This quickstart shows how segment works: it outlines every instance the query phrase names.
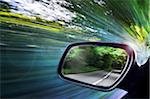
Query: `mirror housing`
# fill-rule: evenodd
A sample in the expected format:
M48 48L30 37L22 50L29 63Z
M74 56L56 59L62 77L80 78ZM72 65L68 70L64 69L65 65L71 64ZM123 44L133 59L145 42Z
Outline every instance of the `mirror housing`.
M134 61L135 56L132 48L125 44L113 43L95 42L81 42L79 43L75 43L68 46L65 51L60 61L58 69L58 75L63 79L67 81L69 81L76 84L87 87L92 88L103 91L109 91L115 88L123 79L128 72L130 68ZM106 84L107 82L110 83L110 81L109 79L113 77L109 75L118 75L118 73L115 73L113 69L112 69L109 71L105 70L105 75L104 72L98 71L97 72L101 75L97 75L97 73L94 73L95 71L92 71L92 73L89 73L89 71L85 73L85 69L84 71L82 70L79 71L83 65L80 64L80 66L78 63L78 69L79 67L78 72L75 72L73 69L77 68L77 67L74 67L72 70L70 68L69 72L66 73L65 68L69 65L65 65L66 61L70 54L71 51L71 53L77 49L79 49L79 48L83 50L84 49L90 48L91 46L95 48L98 47L97 49L101 49L103 47L104 49L108 48L118 49L118 48L124 50L126 52L127 58L126 62L124 66L122 66L122 70L120 70L119 75L111 84ZM104 76L100 79L93 82L94 83L89 82L89 80L91 80L91 77L95 80L94 77L96 77L91 75L96 75L97 77L96 79L102 75ZM74 62L73 65L74 65L79 62L77 60L75 64ZM65 75L68 73L70 75ZM104 60L105 59L106 57L102 59ZM94 60L90 60L91 62ZM99 83L103 81L103 83ZM89 74L90 76L90 78L89 79ZM107 61L108 62L109 64L109 61ZM115 51L117 51L116 49ZM76 56L78 56L77 54ZM108 60L108 58L106 59ZM80 62L81 64L81 61Z

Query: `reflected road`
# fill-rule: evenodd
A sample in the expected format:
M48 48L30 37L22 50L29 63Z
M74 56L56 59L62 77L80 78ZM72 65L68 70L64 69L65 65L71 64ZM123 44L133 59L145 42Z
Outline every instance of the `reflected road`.
M119 73L110 72L102 71L95 71L93 72L87 73L73 74L69 74L64 76L66 77L77 80L83 82L95 85L104 86L108 86L112 85L115 81L120 75Z

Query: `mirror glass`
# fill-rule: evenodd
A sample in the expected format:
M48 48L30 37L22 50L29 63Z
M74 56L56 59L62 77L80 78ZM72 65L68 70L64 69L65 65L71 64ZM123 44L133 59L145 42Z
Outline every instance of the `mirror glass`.
M107 87L111 86L120 76L123 69L126 63L128 54L127 54L125 50L120 48L116 48L108 46L104 46L88 45L80 46L72 47L65 57L62 70L62 73L65 77L80 81L86 83L98 86L102 86Z

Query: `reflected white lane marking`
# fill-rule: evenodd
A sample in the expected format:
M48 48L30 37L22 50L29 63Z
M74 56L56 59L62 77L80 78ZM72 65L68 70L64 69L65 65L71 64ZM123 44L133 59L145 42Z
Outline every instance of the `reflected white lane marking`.
M110 72L105 76L103 76L105 77L93 83L93 85L96 85L105 79L109 76L111 76L109 75L113 72L112 71Z

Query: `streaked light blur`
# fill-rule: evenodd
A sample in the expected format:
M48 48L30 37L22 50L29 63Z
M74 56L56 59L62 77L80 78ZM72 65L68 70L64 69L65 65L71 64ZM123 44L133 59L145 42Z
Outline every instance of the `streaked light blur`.
M139 65L144 64L149 56L150 50L150 25L149 20L150 16L149 12L150 10L149 6L150 4L149 0L65 0L0 0L0 4L3 5L0 9L0 45L1 55L0 59L1 69L1 87L2 91L1 96L7 98L11 97L18 98L36 98L40 97L45 98L52 98L56 99L65 98L81 98L86 97L90 99L94 99L101 98L112 99L115 95L115 99L122 97L127 92L120 89L116 89L110 92L102 92L89 89L74 85L63 81L58 77L56 72L59 60L63 52L67 45L74 42L85 41L99 41L114 42L125 43L130 44L136 46L134 48L137 54L137 61Z

